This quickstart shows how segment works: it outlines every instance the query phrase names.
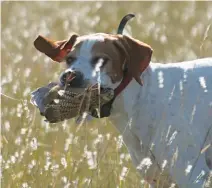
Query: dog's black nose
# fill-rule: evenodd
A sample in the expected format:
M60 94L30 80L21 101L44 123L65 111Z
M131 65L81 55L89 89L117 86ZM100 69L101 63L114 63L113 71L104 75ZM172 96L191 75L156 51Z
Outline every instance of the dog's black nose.
M84 81L84 77L82 73L78 71L75 71L70 70L63 72L60 77L60 81L63 85L67 85L67 84L71 86L72 87L80 87L82 86Z

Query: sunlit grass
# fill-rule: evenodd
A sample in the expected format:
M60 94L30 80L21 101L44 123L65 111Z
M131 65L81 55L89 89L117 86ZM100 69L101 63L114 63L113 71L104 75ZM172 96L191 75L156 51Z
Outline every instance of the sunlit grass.
M25 118L29 108L25 108L22 112L17 112L16 117L20 127L13 131L13 134L10 133L14 127L7 121L3 121L2 132L2 145L3 149L2 158L2 163L3 175L2 184L11 187L17 186L28 187L59 187L63 186L78 187L115 187L117 185L130 187L133 183L133 187L140 187L140 181L131 165L131 161L124 145L120 143L120 137L108 122L104 120L100 121L95 121L90 124L85 124L78 130L71 120L52 127L45 122L41 128L37 126L38 121L35 118L35 114L31 113L32 118Z
M94 120L79 127L73 119L53 125L46 123L37 110L29 103L31 91L50 82L58 79L59 74L64 67L60 64L55 63L41 53L37 52L33 46L33 42L39 34L58 40L67 39L72 31L80 34L80 35L97 32L115 33L120 19L126 14L132 12L136 14L136 19L128 24L127 29L132 36L150 44L154 50L153 61L160 62L171 62L211 55L211 34L209 28L205 39L204 34L210 23L212 10L208 3L192 2L177 3L163 2L139 2L135 3L129 2L53 2L15 2L2 2L1 63L1 152L0 158L1 164L1 186L9 188L20 187L26 188L49 187L64 187L117 188L131 188L143 187L141 178L138 174L122 141L121 137L115 128L106 119L100 120Z

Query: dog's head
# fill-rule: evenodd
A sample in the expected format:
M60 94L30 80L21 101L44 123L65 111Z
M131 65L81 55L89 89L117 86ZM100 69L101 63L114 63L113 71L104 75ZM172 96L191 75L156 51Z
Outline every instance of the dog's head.
M146 69L150 62L152 53L152 48L148 45L140 41L130 37L122 35L116 35L100 33L95 34L80 36L73 34L68 41L55 42L56 47L53 46L54 51L49 51L47 55L56 61L60 61L65 60L67 68L66 73L70 73L74 75L78 75L78 80L75 84L79 86L84 82L92 84L101 83L101 87L114 88L119 84L123 77L123 70L126 64L127 68L128 66L129 73L139 84L143 84L140 78L141 73Z

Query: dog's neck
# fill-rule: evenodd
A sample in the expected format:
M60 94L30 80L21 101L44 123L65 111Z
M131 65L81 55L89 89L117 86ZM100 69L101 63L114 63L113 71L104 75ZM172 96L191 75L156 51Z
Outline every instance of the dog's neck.
M114 101L110 117L109 118L116 127L121 132L125 129L127 124L130 123L131 119L139 108L139 101L143 101L138 99L143 96L146 95L147 91L147 85L150 84L151 65L142 73L141 77L144 82L144 86L141 86L133 79Z

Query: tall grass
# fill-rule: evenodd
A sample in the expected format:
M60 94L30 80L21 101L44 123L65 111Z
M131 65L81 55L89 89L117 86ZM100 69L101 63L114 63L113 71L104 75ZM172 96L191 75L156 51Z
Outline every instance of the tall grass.
M52 2L15 2L3 1L1 5L1 20L2 24L1 39L1 144L1 186L9 188L20 187L26 188L49 187L79 187L102 188L106 187L135 188L144 186L140 177L133 166L129 155L118 132L106 119L100 120L94 120L79 127L75 124L74 119L53 125L46 123L39 113L29 102L30 92L37 88L57 79L64 66L53 62L42 54L36 51L33 45L34 39L40 34L57 40L61 40L68 37L71 32L75 32L81 35L98 32L115 33L120 19L126 14L132 12L136 14L136 18L127 27L125 32L151 45L154 49L153 62L171 62L178 61L211 55L210 29L208 29L207 38L204 38L204 34L212 19L210 2L160 2ZM204 43L200 50L203 39Z

